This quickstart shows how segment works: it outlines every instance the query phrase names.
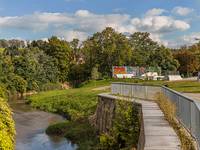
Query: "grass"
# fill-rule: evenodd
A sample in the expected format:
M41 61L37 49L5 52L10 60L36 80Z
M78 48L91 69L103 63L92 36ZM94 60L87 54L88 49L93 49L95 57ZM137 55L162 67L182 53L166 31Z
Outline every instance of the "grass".
M0 48L0 53L3 53L5 49L6 48Z
M123 82L136 83L144 85L160 86L164 86L164 85L179 92L192 93L200 93L200 82L196 81L170 81L172 82L166 81L147 81L143 80L129 79L114 79L111 81L116 82Z
M66 117L69 121L50 126L47 130L47 134L53 134L60 135L64 136L79 145L79 150L85 149L92 150L96 146L98 146L98 138L96 133L93 127L89 123L87 118L95 112L97 104L97 94L104 92L109 92L105 91L92 90L100 87L109 85L113 82L123 82L136 83L146 85L161 85L159 86L165 85L171 88L180 92L200 92L200 82L188 81L171 82L161 81L146 81L135 79L111 79L109 80L91 81L83 83L80 88L71 89L65 90L58 90L41 92L35 95L33 95L27 98L27 102L32 106L39 109L50 112L57 113ZM169 104L164 101L164 103L160 103L160 107L163 108L164 112L174 128L176 129L178 134L181 138L182 145L185 146L186 144L186 149L193 150L189 137L185 135L185 134L178 124L174 121L173 116L167 115L169 114L173 115L174 111L170 104ZM164 110L167 109L167 111Z
M160 93L158 93L157 97L156 95L156 100L157 102L164 114L166 119L174 129L179 137L179 138L181 142L181 149L184 150L196 150L195 141L184 127L177 121L176 116L176 109L175 105L162 94Z
M94 113L96 107L97 101L97 94L101 93L106 91L99 91L91 90L98 87L107 86L111 84L113 82L122 82L136 83L146 85L160 85L160 86L164 85L168 86L168 87L180 92L195 93L200 93L200 82L194 81L179 81L175 82L157 81L146 81L135 79L109 79L111 80L90 81L83 84L82 84L81 88L72 89L64 90L56 90L52 91L40 92L39 94L28 97L27 102L29 102L33 107L38 108L42 110L60 114L64 116L68 117L68 119L74 119L78 118L82 116L86 117Z
M59 123L51 126L45 131L49 134L59 135L64 136L68 139L77 144L79 150L86 150L84 149L90 150L94 149L94 145L97 145L98 139L95 129L89 124L88 117L94 114L97 104L97 94L101 93L106 91L97 91L92 89L100 87L109 84L109 81L103 81L99 81L95 83L93 81L89 82L81 87L82 88L63 90L58 90L42 92L32 96L28 97L27 101L32 107L38 108L42 110L60 114L66 117L69 121Z
M169 82L167 83L168 87L180 92L191 93L200 93L200 82L194 81L178 81L176 82Z
M95 91L91 89L104 85L105 85L104 82L106 81L99 81L101 82L97 82L95 87L93 86L93 82L88 83L88 85L81 88L64 90L58 90L43 92L31 96L27 98L27 102L31 104L32 107L37 108L42 110L60 114L66 117L71 120L75 120L80 117L86 117L93 114L96 108L97 102L97 94L101 93L106 91Z
M75 121L67 121L58 123L50 126L46 129L46 133L49 135L52 135L63 136L70 140L72 142L78 145L78 150L90 150L95 149L99 142L96 130L90 125L87 118L83 118Z

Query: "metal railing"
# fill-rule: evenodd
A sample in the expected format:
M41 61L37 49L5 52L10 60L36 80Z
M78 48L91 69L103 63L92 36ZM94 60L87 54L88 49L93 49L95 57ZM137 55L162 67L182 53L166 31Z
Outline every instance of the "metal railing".
M180 93L166 87L162 87L162 93L172 102L176 105L176 114L178 119L182 124L196 139L198 143L199 146L200 144L200 104L199 102Z
M133 97L143 99L154 100L155 98L155 94L159 92L161 92L161 88L158 86L148 86L137 84L126 83L122 83L118 82L120 83L112 83L111 93L117 95L121 95L129 97Z
M163 93L168 99L176 105L176 112L177 118L181 123L196 139L198 143L199 146L200 144L200 102L197 101L184 95L169 88L162 86L149 86L136 84L124 83L112 83L112 87L111 90L112 94L120 94L118 95L133 97L143 99L154 100L155 98L155 94L159 92Z

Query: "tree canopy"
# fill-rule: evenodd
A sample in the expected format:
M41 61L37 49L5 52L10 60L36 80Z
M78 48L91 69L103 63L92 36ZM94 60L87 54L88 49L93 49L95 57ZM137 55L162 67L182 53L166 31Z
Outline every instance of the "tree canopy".
M161 68L162 72L169 71L173 71L178 69L183 72L193 72L197 71L199 66L192 61L189 63L193 63L193 67L191 67L186 71L182 69L183 65L182 60L184 56L174 52L170 49L152 40L149 33L145 32L137 32L130 35L129 37L121 33L117 32L112 27L107 27L101 32L94 33L94 34L84 41L80 42L78 38L71 41L66 41L54 36L46 41L39 40L33 41L27 45L22 43L21 41L12 41L0 40L0 47L4 49L0 54L0 83L4 83L7 88L21 93L30 90L40 90L43 85L47 85L50 83L60 83L69 82L74 84L72 85L77 85L89 79L106 78L112 77L112 66L122 66L124 65L129 66L152 67ZM192 59L200 61L200 50L199 52L200 43L187 48L186 53ZM194 54L196 58L193 58ZM178 66L180 62L181 66Z

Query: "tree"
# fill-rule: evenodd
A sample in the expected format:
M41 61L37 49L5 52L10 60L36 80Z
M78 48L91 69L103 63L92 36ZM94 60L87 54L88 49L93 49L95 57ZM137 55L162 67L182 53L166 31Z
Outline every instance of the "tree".
M71 84L75 87L77 87L83 82L87 80L88 80L89 74L87 70L86 69L85 64L71 64L70 66L70 70L68 75L68 79Z
M79 62L79 58L80 59L82 54L81 53L79 45L79 40L78 39L74 39L69 43L72 50L71 55L71 63L76 64L80 63Z
M190 51L186 49L184 50L180 50L175 53L174 56L178 61L180 64L179 69L178 67L178 72L179 70L181 74L187 75L192 74L196 72L197 72L200 67L200 64L198 60L198 56L193 53Z
M53 57L55 61L55 65L57 66L59 74L59 81L63 82L67 80L69 69L70 60L71 50L69 43L65 41L61 40L56 37L53 37L49 39L48 46L45 47L44 50L47 55Z
M165 46L160 46L159 48L151 52L148 60L149 61L149 65L155 67L161 67L162 71L176 71L179 66L179 65L178 61L174 58L172 53L170 49L163 47Z
M130 36L129 41L130 44L132 49L132 61L133 65L140 66L145 66L145 67L150 65L149 58L152 52L158 50L159 48L159 47L158 43L153 41L150 37L150 33L144 32L135 32Z
M84 55L85 62L90 73L91 73L93 66L94 68L97 63L99 66L99 72L101 72L103 76L107 76L111 77L112 75L112 66L117 65L121 65L128 64L130 63L131 53L131 49L127 39L125 35L118 33L113 29L109 27L108 27L100 33L98 32L96 33L90 38L83 43L83 46L82 50Z
M91 74L91 78L92 80L96 80L100 78L100 73L98 71L98 65L96 65L96 66L92 68Z
M20 96L23 97L23 93L26 92L27 84L26 80L25 80L21 77L17 75L13 75L12 80L12 85L16 90L18 92L22 95Z

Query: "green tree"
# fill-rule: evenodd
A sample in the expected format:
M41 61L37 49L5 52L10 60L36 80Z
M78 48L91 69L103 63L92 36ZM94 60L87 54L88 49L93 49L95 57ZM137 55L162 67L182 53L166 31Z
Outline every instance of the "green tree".
M88 69L89 72L91 72L93 67L97 64L99 64L99 72L101 72L103 76L112 76L112 66L117 65L122 65L127 64L130 62L131 54L131 49L129 45L128 40L124 34L118 33L113 29L109 27L108 27L100 33L98 32L96 33L90 38L83 43L83 47L82 49L84 56Z
M79 45L79 39L74 39L69 43L72 50L71 55L71 63L76 64L80 63L79 62L80 56L81 58L81 53Z
M48 42L48 46L44 48L45 53L53 58L54 58L55 62L54 62L58 69L59 75L59 80L62 82L66 81L68 76L70 60L71 50L69 43L65 41L61 40L56 37L51 37Z
M154 51L155 51L160 48L159 47L158 43L153 41L150 37L150 33L144 32L136 32L132 34L129 39L129 42L131 46L133 54L132 57L132 64L138 66L149 66L149 58L153 50Z
M21 77L17 75L13 75L12 80L12 85L16 90L18 92L22 95L20 96L23 97L23 93L26 92L27 84L26 80L25 80Z
M163 72L170 71L176 71L179 66L179 64L177 60L173 57L173 54L171 50L167 48L163 47L165 46L160 46L159 48L151 52L150 56L149 57L149 65L155 67L161 67L161 69Z

